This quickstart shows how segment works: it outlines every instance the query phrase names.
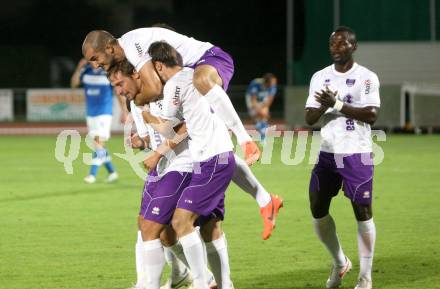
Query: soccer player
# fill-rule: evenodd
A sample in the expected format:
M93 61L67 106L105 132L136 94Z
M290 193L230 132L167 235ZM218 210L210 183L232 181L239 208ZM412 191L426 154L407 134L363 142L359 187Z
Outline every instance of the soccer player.
M265 73L262 78L257 78L251 81L247 89L246 94L246 104L250 115L256 124L256 127L260 134L261 141L264 141L268 124L270 117L270 108L272 104L277 91L277 79L275 75L271 73Z
M95 67L101 66L106 70L115 63L127 58L140 74L144 86L154 90L159 89L156 75L151 62L151 58L147 51L152 42L164 40L171 44L179 52L183 59L183 66L195 68L193 82L195 87L208 101L216 113L234 133L244 152L246 161L250 165L257 161L261 154L259 148L251 139L245 129L226 92L234 71L234 65L231 56L218 47L206 42L202 42L165 28L157 27L135 29L125 34L120 39L115 39L110 33L100 30L91 31L85 38L82 48L83 55Z
M182 191L188 184L192 169L192 160L189 153L187 139L183 139L180 143L173 147L174 151L167 151L169 142L150 126L145 124L143 120L141 108L134 104L134 99L142 102L140 92L140 79L133 76L135 70L126 60L113 66L108 72L109 78L118 94L127 97L134 122L136 126L137 134L131 137L131 145L136 148L142 148L149 146L153 152L144 162L150 172L144 188L141 208L138 220L140 230L135 248L136 254L137 282L133 289L158 288L162 270L165 260L171 264L171 277L162 288L178 288L190 284L192 279L186 266L187 262L184 256L182 248L175 237L175 233L168 225ZM163 101L159 100L150 103L150 113L159 116ZM208 281L211 287L217 286L211 272L207 272Z
M322 142L318 162L315 166L311 175L309 192L311 212L313 216L313 225L319 239L326 247L333 259L333 267L326 284L327 288L335 288L341 284L341 280L352 267L351 261L345 255L336 233L335 223L329 213L329 209L332 197L336 196L342 185L345 196L350 199L358 225L357 237L360 262L360 269L358 281L355 289L372 289L372 279L371 275L376 233L372 210L372 195L373 173L371 127L377 119L380 105L379 90L379 81L377 75L373 72L355 62L353 56L357 46L356 34L349 27L339 27L331 35L329 41L329 49L333 64L315 73L311 79L310 90L306 105L305 114L306 123L313 125L322 117L323 125L321 130Z
M86 100L86 109L88 133L94 140L95 150L93 154L89 175L84 178L85 183L92 183L96 182L96 176L99 168L103 163L109 174L106 181L111 182L118 180L118 175L111 161L111 157L105 146L105 142L109 139L110 135L112 116L113 90L104 70L100 68L93 68L85 59L81 59L78 64L71 78L71 87L75 88L83 84L85 90Z
M146 120L158 131L165 136L170 136L174 134L173 125L176 120L185 121L189 137L189 149L194 162L191 183L182 193L173 217L172 224L182 246L193 276L195 288L209 289L206 279L204 267L204 250L202 242L198 233L194 226L194 221L199 220L201 227L201 235L207 246L208 261L220 288L227 289L234 287L230 278L229 258L227 250L226 239L220 224L224 217L224 204L225 192L233 176L235 169L235 161L233 151L233 145L225 125L216 115L205 98L197 91L192 82L194 70L190 68L183 68L181 58L176 50L169 44L163 41L153 43L148 50L157 73L164 85L163 90L163 106L161 116L159 120L147 112L143 113Z

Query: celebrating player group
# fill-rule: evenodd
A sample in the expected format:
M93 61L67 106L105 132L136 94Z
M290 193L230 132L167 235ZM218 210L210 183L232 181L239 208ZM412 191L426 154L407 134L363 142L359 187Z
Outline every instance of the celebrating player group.
M225 193L231 180L257 201L263 221L262 239L266 240L271 236L283 199L274 194L270 194L256 178L249 167L260 159L260 151L245 129L226 92L234 71L234 64L231 56L220 48L207 42L202 42L162 27L134 29L118 38L103 30L95 30L88 33L82 45L83 57L95 68L104 69L116 93L125 97L137 130L129 141L134 148L149 148L153 150L144 161L149 173L144 185L138 221L139 229L135 250L136 254L137 281L133 288L144 289L177 288L184 287L201 289L221 288L226 289L234 288L230 275L227 241L221 225L225 215ZM326 122L322 131L324 135L319 161L312 173L310 188L310 202L316 232L333 257L334 265L326 288L334 288L340 285L343 277L351 268L351 262L344 254L337 238L334 223L328 212L331 199L344 183L345 195L350 198L359 224L358 240L361 269L356 289L372 288L371 271L375 234L371 205L373 167L370 159L371 149L370 124L375 122L379 105L378 80L374 73L355 63L352 56L357 46L354 31L342 27L330 36L330 51L335 64L319 72L312 78L310 94L306 107L306 121L313 125L322 115ZM228 129L232 131L244 151L244 160L233 153L233 145ZM171 266L171 275L166 284L160 287L161 274L166 263Z

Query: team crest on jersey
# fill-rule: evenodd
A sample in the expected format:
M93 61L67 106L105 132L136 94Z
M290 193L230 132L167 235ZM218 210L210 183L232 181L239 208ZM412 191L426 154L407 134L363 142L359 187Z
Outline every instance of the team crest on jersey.
M351 104L353 101L353 96L349 94L345 95L343 98L343 102Z
M180 102L180 94L181 88L178 86L175 87L175 92L173 98L173 105L178 106Z
M355 83L356 80L354 79L346 79L346 84L348 87L352 87Z
M330 83L330 79L325 79L323 86L328 86Z

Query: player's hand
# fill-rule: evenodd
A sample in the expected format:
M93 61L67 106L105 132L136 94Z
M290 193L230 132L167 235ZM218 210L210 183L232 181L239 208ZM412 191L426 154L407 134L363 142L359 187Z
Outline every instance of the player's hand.
M330 108L334 106L336 101L336 97L338 93L337 91L334 92L329 89L327 85L326 88L326 89L319 92L315 92L315 95L314 95L317 102L319 102L322 106Z
M131 146L133 148L143 148L144 146L144 142L141 138L137 133L135 133L130 136L127 141L128 146Z
M152 151L152 155L151 153L144 161L144 166L147 171L149 171L155 168L162 157L163 156L159 153L155 151Z

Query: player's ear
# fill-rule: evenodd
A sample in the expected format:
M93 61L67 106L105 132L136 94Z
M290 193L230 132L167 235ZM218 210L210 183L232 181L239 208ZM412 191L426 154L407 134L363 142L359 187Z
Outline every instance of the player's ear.
M111 55L114 54L114 48L109 42L107 45L106 43L105 50L106 53Z
M133 79L139 79L140 78L140 74L136 71L133 71L132 76Z

